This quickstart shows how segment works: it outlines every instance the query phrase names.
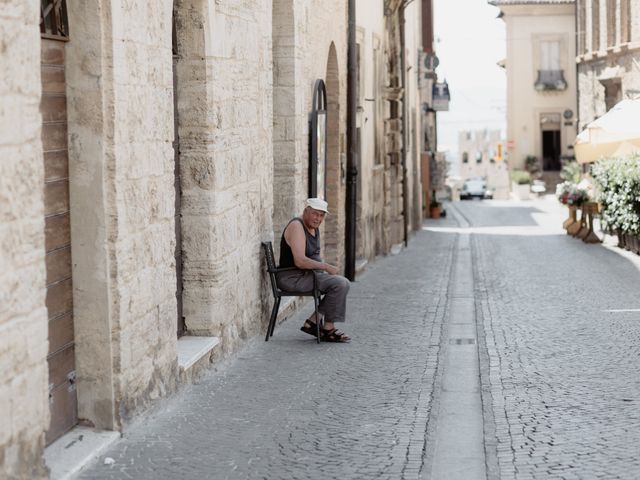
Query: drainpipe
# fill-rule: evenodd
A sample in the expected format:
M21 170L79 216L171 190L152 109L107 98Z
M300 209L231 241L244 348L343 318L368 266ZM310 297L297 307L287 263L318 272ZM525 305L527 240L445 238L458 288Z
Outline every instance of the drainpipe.
M582 54L579 49L580 45L580 40L579 42L580 35L584 35L585 41L586 43L586 36L585 32L582 32L582 25L579 20L580 19L579 10L582 4L582 1L577 1L575 6L574 15L575 29L578 33L575 38L575 53L576 57ZM575 61L576 99L576 111L574 115L575 121L575 130L577 136L580 132L580 126L579 109L580 103L579 80L579 63ZM575 157L575 148L572 152ZM587 8L584 4L581 8Z
M406 4L404 1L398 12L400 35L400 56L401 82L403 91L402 100L402 143L401 156L402 178L403 206L403 237L405 246L408 246L409 212L408 190L407 169L407 148L408 142L407 99L405 49L405 8Z
M357 74L355 12L355 0L348 0L348 58L347 81L347 169L346 188L345 251L345 275L350 281L355 281L356 239L356 216L357 158L356 118L357 106Z

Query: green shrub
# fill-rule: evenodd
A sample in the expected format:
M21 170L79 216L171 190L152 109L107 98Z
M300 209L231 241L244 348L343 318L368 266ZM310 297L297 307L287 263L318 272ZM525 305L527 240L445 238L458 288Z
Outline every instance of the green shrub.
M540 160L535 156L530 155L525 158L525 170L531 174L534 175L542 171Z
M595 163L592 168L592 175L596 183L598 193L597 197L602 206L602 219L605 226L615 231L637 235L640 234L640 155L634 154L626 157L603 159Z
M560 175L561 178L565 181L576 184L580 182L582 175L582 166L576 161L569 161L571 162L564 163Z
M531 175L529 172L522 170L514 170L510 172L511 180L515 183L519 185L525 185L531 183Z

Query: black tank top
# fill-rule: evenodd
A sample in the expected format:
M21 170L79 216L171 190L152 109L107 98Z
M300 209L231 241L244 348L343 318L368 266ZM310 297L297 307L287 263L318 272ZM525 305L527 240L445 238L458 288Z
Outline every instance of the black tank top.
M314 237L308 231L301 218L296 217L287 224L287 228L293 221L298 221L302 224L305 234L306 240L305 255L309 258L321 262L320 251L320 233L319 229L317 229ZM294 260L291 248L285 239L283 230L280 245L280 252L279 267L283 268L295 266Z

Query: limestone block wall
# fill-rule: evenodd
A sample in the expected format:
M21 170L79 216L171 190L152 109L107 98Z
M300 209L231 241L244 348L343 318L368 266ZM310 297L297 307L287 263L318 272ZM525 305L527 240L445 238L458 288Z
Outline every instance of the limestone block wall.
M118 271L111 298L118 301L114 313L120 324L119 334L114 337L114 353L119 361L115 365L122 394L121 410L126 414L138 405L172 390L177 382L176 349L176 333L177 326L174 211L174 154L172 143L174 137L171 32L172 0L152 4L144 2L125 2L113 5L113 77L115 94L114 115L114 140L113 209L110 213L114 221L117 235L111 239Z
M418 81L419 67L418 63L419 53L422 49L421 8L421 2L411 2L405 9L405 81L406 85L405 89L406 115L405 124L407 129L406 162L408 209L407 216L409 225L408 230L410 236L412 231L418 230L421 226L421 209L422 211L420 172L420 132L422 131L420 110L421 112L420 91Z
M263 298L267 293L260 242L272 237L273 180L272 109L271 0L254 0L241 2L220 0L216 2L179 2L186 18L194 14L198 19L193 37L183 37L178 49L187 47L188 61L197 64L201 78L191 80L185 67L178 71L179 128L181 141L184 284L184 310L188 333L221 336L222 348L227 352L234 350L240 341L259 332L268 302ZM182 22L183 29L194 22Z
M273 190L273 206L274 252L279 256L279 241L284 227L288 221L302 211L302 200L307 196L308 186L302 179L306 178L308 153L304 135L299 129L298 117L304 116L304 108L298 98L302 92L301 47L296 45L296 2L292 0L274 0L272 13L273 71L273 157L274 161L273 180L275 188Z
M327 198L332 212L322 229L324 257L327 261L342 266L344 258L344 203L346 172L346 48L347 3L333 0L328 2L293 0L274 0L273 5L273 89L274 203L274 234L276 255L282 231L288 220L301 212L308 193L309 132L308 123L312 105L314 86L317 79L323 79L326 83L329 108L327 131Z
M300 133L300 143L305 154L300 156L303 166L301 181L306 185L308 174L308 114L311 110L312 104L313 87L316 79L323 78L326 84L329 108L327 130L327 198L331 215L328 216L322 229L324 256L327 261L342 268L344 264L345 246L344 232L345 224L346 160L346 105L347 73L347 2L336 0L327 1L315 0L297 0L297 11L296 36L299 40L299 51L301 68L300 95L301 112L297 117L297 128ZM297 204L302 205L303 196Z
M629 19L630 35L627 42L622 40L622 33L619 29L611 34L615 39L613 47L608 44L606 5L602 4L599 19L598 31L594 33L590 20L592 5L584 1L578 1L578 8L584 11L585 23L579 23L579 28L586 29L581 38L585 40L577 57L578 69L579 108L578 117L578 131L582 130L587 124L606 113L605 86L601 80L619 81L621 88L621 98L635 98L640 91L640 72L638 66L638 59L640 55L640 5L632 1L629 6ZM620 8L616 5L616 27L619 28L622 21ZM595 34L600 41L594 43L593 38Z
M2 478L38 479L47 477L42 458L45 428L50 420L47 394L48 376L46 359L48 347L47 334L47 312L45 306L44 223L43 191L44 175L40 140L41 118L39 111L40 95L40 69L39 2L13 0L3 4L0 15L0 69L3 73L0 80L0 203L0 469Z
M356 18L357 26L356 41L360 47L359 83L357 125L360 130L360 137L357 203L357 238L356 245L358 258L370 259L381 253L382 236L383 178L384 161L382 152L384 143L383 134L384 128L383 119L384 103L382 90L385 84L383 59L385 34L384 29L384 2L380 0L374 2L361 0L356 2Z
M155 398L175 388L177 382L175 270L173 122L171 35L172 1L166 0L153 7L142 2L111 3L107 1L86 5L82 2L69 2L70 41L67 46L67 84L69 137L71 222L79 418L102 428L119 428L123 420Z

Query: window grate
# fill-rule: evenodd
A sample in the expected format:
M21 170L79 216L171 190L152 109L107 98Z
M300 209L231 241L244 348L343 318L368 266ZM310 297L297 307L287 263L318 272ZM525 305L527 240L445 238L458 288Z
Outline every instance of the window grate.
M46 35L64 38L68 38L69 36L67 13L66 4L65 0L41 0L40 33Z

